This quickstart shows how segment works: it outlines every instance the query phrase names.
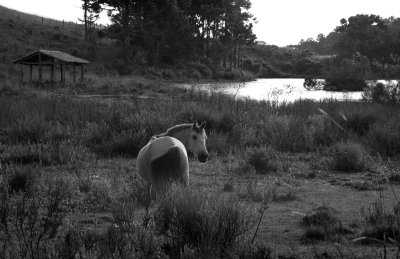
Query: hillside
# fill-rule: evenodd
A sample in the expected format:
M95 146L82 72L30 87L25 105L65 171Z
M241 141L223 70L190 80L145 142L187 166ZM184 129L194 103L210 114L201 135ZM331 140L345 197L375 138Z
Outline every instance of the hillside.
M11 61L38 49L59 50L86 59L91 62L87 69L95 75L129 75L144 76L153 79L157 78L179 80L196 80L216 78L232 79L243 78L249 79L255 77L250 73L243 73L238 69L216 71L214 66L208 58L178 59L171 63L160 62L156 66L149 62L149 53L136 43L130 46L130 63L127 67L123 62L122 51L118 27L100 27L93 33L90 41L85 41L82 25L45 18L16 11L0 6L0 33L5 36L0 38L0 77L5 78L15 78L16 68L9 65Z

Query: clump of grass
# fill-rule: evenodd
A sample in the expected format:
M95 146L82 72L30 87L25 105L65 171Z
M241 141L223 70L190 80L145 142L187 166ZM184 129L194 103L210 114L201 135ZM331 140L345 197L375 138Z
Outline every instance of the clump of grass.
M357 181L352 181L344 185L349 186L359 191L369 191L373 190L375 191L379 191L383 190L383 186L378 182L377 181L361 180L355 180Z
M208 133L207 145L207 149L211 152L215 153L218 155L225 155L229 153L232 149L232 145L229 139L229 136L225 134L214 131L211 131L209 135Z
M0 151L4 151L0 156L0 162L6 164L19 164L23 165L32 164L38 164L43 166L56 165L62 165L75 164L92 158L94 156L85 148L78 144L65 141L44 144L15 145L5 146L0 145Z
M276 151L273 149L269 147L265 147L257 148L259 147L256 147L252 148L248 148L245 153L244 156L244 160L252 167L253 167L256 172L256 173L263 174L267 174L271 172L275 172L278 170L278 166L274 160L274 159L276 155Z
M305 139L305 134L306 130L305 123L304 119L296 116L288 115L280 116L276 115L272 115L265 119L264 118L263 125L264 130L262 140L264 143L268 143L274 148L279 151L286 152L295 152L308 151L309 148Z
M360 234L368 239L365 240L378 239L376 240L388 241L390 238L398 242L400 241L400 203L395 204L392 211L388 211L384 206L382 200L378 200L367 210L362 208L362 212L366 226L362 234Z
M258 244L256 245L248 244L241 247L240 248L238 252L238 258L241 259L251 258L254 259L265 259L274 258L272 249L263 245Z
M297 197L293 189L287 186L288 187L282 188L275 187L272 191L272 195L271 196L273 201L276 202L284 202L293 201L297 199Z
M235 188L234 189L234 185L232 179L230 179L230 180L224 183L223 190L221 191L226 192L233 192Z
M249 181L246 187L247 196L250 197L253 202L262 202L264 199L264 190L260 189L258 184L257 181Z
M101 181L95 181L89 178L85 179L87 180L80 181L79 185L79 189L82 195L82 204L84 207L85 211L90 212L100 212L109 211L112 200L111 198L109 189L106 183Z
M335 148L335 152L332 163L332 166L334 170L346 172L358 172L363 170L367 168L366 153L364 149L360 144L348 142L349 143L340 143L336 144Z
M159 232L169 238L170 244L171 254L178 254L186 246L199 251L205 256L222 256L227 254L230 250L248 230L250 225L250 217L246 209L242 207L237 200L232 198L214 197L209 197L204 193L198 193L188 189L176 189L170 191L160 204L156 214L155 220L156 226Z
M333 209L326 206L322 206L315 209L313 213L305 216L302 221L302 226L305 227L305 232L303 235L303 240L306 241L330 240L338 239L342 235L350 232L343 227L340 219L336 216L337 212Z
M33 186L34 185L35 177L38 173L37 170L30 167L14 167L13 165L11 174L9 174L8 179L9 190L14 193L25 192L29 191Z

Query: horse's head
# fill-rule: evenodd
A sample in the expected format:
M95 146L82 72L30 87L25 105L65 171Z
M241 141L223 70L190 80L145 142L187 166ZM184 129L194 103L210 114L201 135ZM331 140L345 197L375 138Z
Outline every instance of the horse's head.
M198 158L199 161L203 163L207 161L208 153L206 147L206 141L207 137L204 129L205 127L205 122L199 125L198 126L197 122L193 124L189 137L188 144L188 150L195 154Z

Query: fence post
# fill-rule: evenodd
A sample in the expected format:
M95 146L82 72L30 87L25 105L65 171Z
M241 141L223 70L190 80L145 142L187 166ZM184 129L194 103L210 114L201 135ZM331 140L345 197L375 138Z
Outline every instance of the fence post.
M42 26L44 21L43 17L42 16Z

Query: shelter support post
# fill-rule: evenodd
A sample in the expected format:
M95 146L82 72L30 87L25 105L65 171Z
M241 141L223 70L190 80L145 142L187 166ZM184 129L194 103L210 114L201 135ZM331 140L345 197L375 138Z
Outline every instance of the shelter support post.
M84 73L83 64L81 64L81 82L83 82L84 78Z
M30 82L32 82L32 77L33 69L33 65L30 65Z
M60 66L60 83L62 84L64 80L63 78L64 76L64 68L62 63Z
M51 75L50 82L51 80L51 85L54 86L54 78L55 80L54 72L55 66L54 63L51 67Z
M73 64L73 81L75 84L76 80L76 66L77 65Z
M38 56L39 58L39 83L42 83L42 55L40 52Z
M22 64L20 64L20 78L21 84L23 81L23 77L24 77Z

